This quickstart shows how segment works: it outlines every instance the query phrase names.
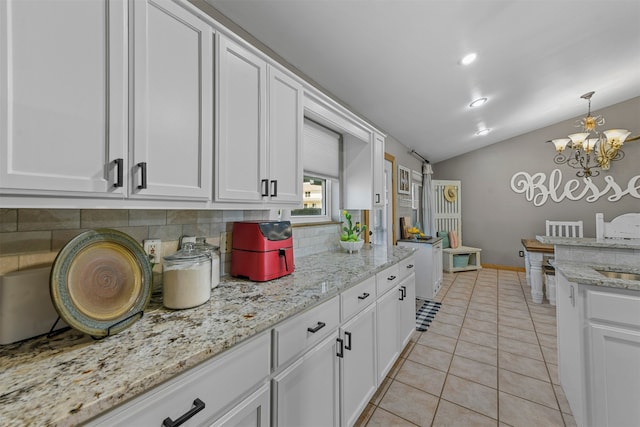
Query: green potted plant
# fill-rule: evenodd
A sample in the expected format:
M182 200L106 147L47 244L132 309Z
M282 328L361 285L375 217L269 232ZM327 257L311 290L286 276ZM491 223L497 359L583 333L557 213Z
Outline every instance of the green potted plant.
M339 245L350 253L359 251L363 247L364 241L361 236L367 228L365 224L361 226L357 222L355 227L352 222L352 215L345 210L342 213L346 221L343 221L344 226L343 227Z

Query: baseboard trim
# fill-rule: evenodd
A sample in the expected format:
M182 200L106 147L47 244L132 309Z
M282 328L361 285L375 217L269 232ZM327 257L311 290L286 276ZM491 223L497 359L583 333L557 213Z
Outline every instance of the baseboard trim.
M487 264L483 263L482 266L484 268L495 269L500 270L515 271L520 272L524 272L527 270L523 267L518 267L502 265Z

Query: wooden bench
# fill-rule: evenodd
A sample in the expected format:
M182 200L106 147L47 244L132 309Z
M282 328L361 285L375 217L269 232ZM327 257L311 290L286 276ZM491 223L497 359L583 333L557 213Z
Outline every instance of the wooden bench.
M450 273L461 271L465 271L478 270L482 268L480 260L480 253L483 249L472 247L464 246L460 246L454 249L450 248L443 249L443 270ZM469 255L469 260L466 266L454 267L454 255Z

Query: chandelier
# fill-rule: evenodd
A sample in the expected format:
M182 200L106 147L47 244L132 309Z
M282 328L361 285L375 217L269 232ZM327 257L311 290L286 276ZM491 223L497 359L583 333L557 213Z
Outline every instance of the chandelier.
M599 176L600 171L594 169L609 170L612 161L619 161L625 156L621 148L625 141L640 140L640 136L627 139L631 132L624 129L615 129L598 132L595 127L604 125L605 121L601 115L591 116L591 98L594 93L593 91L580 96L588 101L588 111L587 116L576 121L576 127L582 128L582 132L571 134L566 138L554 139L550 141L555 145L556 153L553 161L557 164L566 164L573 168L578 169L576 176L583 177Z

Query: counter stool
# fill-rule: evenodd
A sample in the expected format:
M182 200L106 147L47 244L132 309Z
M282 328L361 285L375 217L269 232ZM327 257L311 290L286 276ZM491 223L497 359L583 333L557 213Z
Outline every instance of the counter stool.
M545 281L546 292L546 296L549 301L550 305L556 306L556 284L555 271L554 267L548 264L543 265Z

